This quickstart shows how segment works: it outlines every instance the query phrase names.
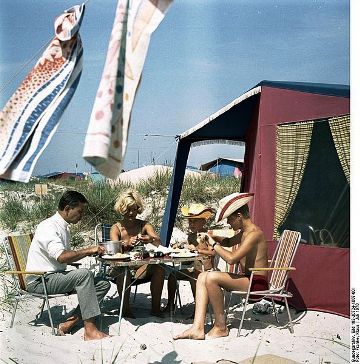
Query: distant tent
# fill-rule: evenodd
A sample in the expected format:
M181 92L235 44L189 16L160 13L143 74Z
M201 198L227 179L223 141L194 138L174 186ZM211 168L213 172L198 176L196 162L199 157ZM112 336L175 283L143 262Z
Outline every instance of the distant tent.
M98 172L93 172L89 174L88 175L88 179L89 177L92 181L93 182L103 182L107 179L105 177Z
M244 159L222 158L218 158L216 159L205 163L200 166L200 170L209 172L217 174L221 176L233 176L241 179L244 162Z
M349 163L350 147L350 88L345 85L262 81L256 86L180 136L171 184L161 230L161 239L164 244L169 243L178 206L186 163L191 145L197 143L226 141L245 143L244 171L240 190L254 192L255 196L250 205L253 221L262 228L268 240L270 252L274 249L275 241L283 229L289 228L301 231L303 240L294 263L299 269L291 275L292 305L300 309L312 309L349 316L350 262L350 168Z

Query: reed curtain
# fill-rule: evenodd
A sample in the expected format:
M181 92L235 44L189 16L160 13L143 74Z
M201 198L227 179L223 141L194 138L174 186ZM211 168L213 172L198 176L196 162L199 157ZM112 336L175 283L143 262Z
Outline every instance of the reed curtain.
M298 192L304 172L309 152L314 121L307 122L278 125L276 129L276 180L275 203L274 230L273 235L274 239L279 239L280 235L278 231L279 227L285 220L294 202Z
M337 153L342 167L347 180L350 185L350 115L344 115L346 116L334 117L329 119L329 124L331 132Z

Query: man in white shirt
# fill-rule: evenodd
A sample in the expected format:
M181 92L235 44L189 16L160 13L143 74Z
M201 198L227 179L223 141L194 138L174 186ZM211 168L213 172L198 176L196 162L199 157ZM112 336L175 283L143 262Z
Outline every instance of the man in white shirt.
M76 191L66 191L60 199L57 212L51 217L41 222L37 228L29 250L26 270L33 271L44 271L49 272L45 277L47 293L52 294L70 293L75 290L77 294L79 304L70 317L58 326L58 334L63 335L71 331L72 328L81 318L84 322L84 340L102 339L108 335L98 330L95 323L95 317L100 314L99 302L103 299L110 287L110 283L102 278L94 277L92 272L84 268L66 271L67 264L77 261L87 256L104 253L104 249L99 246L93 246L77 250L71 250L69 226L71 223L75 224L80 221L87 204L86 198L80 193ZM39 278L28 275L27 280L27 287L30 292L43 293L43 287Z

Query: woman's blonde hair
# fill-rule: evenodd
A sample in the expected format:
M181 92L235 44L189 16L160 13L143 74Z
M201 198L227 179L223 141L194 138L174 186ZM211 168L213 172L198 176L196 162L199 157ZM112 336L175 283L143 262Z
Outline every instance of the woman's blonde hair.
M130 207L137 206L138 210L138 213L140 213L144 210L143 203L142 199L140 195L137 191L129 190L128 191L121 193L118 197L115 204L114 209L117 212L123 215L128 211Z

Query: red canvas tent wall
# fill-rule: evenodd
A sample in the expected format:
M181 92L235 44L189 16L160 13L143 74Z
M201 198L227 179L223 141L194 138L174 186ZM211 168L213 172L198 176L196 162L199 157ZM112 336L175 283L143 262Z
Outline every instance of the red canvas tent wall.
M350 106L350 95L349 86L343 85L262 81L256 86L180 136L171 184L161 230L162 243L169 244L180 196L188 154L192 143L215 140L246 142L246 147L243 178L241 190L255 192L255 196L250 208L254 222L262 228L269 243L269 251L273 250L275 245L273 237L275 198L276 143L276 125L333 117L349 114ZM299 269L292 274L291 291L295 294L291 304L298 309L312 309L349 316L350 249L308 245L300 245L294 264Z

